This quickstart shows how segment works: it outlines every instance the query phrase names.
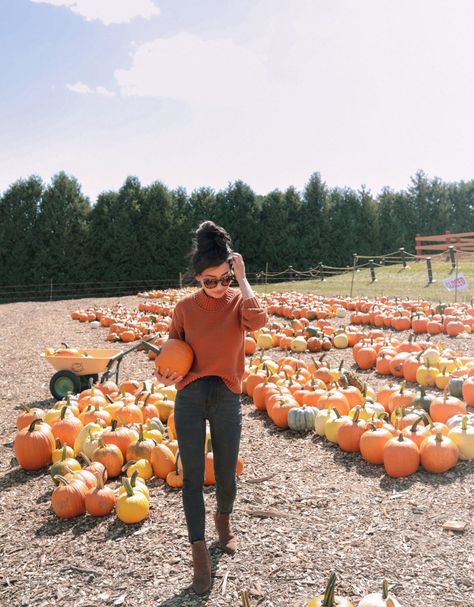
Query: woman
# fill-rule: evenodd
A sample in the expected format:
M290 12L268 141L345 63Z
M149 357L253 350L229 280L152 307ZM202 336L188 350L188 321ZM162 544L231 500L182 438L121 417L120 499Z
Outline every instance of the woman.
M245 362L244 343L245 332L262 328L266 322L266 312L259 302L246 278L244 260L240 254L232 251L230 237L224 229L210 221L204 221L196 230L192 258L192 272L202 288L179 301L174 310L169 337L184 340L192 347L195 357L189 373L184 377L171 374L168 369L158 369L155 374L158 380L167 385L175 383L178 390L175 405L175 423L183 471L183 504L192 550L194 574L192 587L197 594L205 594L211 588L211 562L205 539L205 510L203 493L204 473L204 449L207 418L210 424L213 449L217 507L214 518L220 546L228 554L236 553L236 539L231 528L230 519L236 494L236 468L240 441L242 418L240 395ZM234 275L240 290L230 288Z

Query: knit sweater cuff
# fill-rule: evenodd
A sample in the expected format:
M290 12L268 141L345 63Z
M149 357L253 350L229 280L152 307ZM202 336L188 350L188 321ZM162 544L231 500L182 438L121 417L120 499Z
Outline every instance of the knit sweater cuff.
M261 308L260 300L255 296L256 297L251 297L243 300L241 305L245 308Z

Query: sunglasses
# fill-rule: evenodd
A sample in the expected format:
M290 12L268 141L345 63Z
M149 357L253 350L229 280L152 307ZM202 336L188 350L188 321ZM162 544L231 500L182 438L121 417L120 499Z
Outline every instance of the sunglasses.
M214 289L219 283L223 286L227 286L230 285L233 280L233 275L228 275L219 279L217 278L203 278L202 282L204 286L205 287L209 289Z

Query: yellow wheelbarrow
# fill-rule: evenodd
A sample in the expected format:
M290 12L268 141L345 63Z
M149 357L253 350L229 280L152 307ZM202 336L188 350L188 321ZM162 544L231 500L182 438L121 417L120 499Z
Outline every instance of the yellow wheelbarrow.
M69 347L65 343L66 351L59 350L42 352L41 356L57 371L51 378L49 386L52 394L57 400L63 400L70 393L78 393L99 381L99 373L103 373L100 381L104 382L115 375L115 383L119 382L119 367L124 356L141 347L150 350L153 346L149 342L158 336L154 335L144 340L140 340L140 342L128 349L123 351L119 349L86 349L75 350L71 353L66 352Z

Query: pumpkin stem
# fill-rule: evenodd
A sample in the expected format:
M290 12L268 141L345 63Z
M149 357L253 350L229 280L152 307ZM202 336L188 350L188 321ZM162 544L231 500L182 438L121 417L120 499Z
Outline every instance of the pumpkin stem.
M386 579L383 580L382 589L382 599L386 601L388 598L388 583Z
M64 476L60 475L55 475L54 478L55 481L61 482L65 485L69 485L70 483Z
M81 451L79 455L80 455L83 460L84 458L84 462L85 460L87 466L90 466L92 462L91 461L89 457L83 452Z
M325 591L323 600L321 603L321 607L335 607L336 603L335 602L335 590L336 576L335 572L332 572L329 578Z
M31 423L28 429L28 432L32 432L36 429L35 427L38 423L42 423L43 421L43 420L39 418L35 418Z
M122 468L122 471L125 472L129 469L128 468L137 463L137 460L130 460L124 464ZM138 471L137 472L138 474Z
M62 449L61 460L63 463L67 458L67 446L65 443Z
M130 484L130 482L128 478L124 478L123 483L123 487L124 485L128 497L133 497L134 493L134 492Z
M139 476L139 471L136 469L135 469L132 474L130 478L130 483L133 489L134 486L135 487L137 477Z

